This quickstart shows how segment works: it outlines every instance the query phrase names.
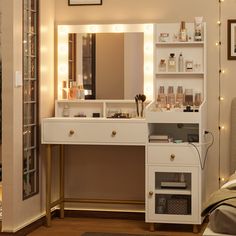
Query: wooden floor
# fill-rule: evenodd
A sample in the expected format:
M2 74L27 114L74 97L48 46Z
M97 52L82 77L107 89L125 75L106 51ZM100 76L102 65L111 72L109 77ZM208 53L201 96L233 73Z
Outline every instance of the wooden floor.
M89 218L68 218L62 219L54 218L52 221L52 226L48 227L42 226L33 232L27 235L34 236L44 236L48 235L53 236L79 236L86 232L97 232L120 233L136 234L154 235L182 236L195 236L202 235L203 231L205 227L205 223L201 228L199 233L192 233L192 226L188 225L174 225L160 224L156 225L156 232L149 232L149 225L142 220L135 220L113 219Z

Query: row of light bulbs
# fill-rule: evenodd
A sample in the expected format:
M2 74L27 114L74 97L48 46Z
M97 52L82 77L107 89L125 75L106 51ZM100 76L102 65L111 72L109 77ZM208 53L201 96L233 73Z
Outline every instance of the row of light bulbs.
M224 97L222 96L221 95L221 82L222 74L226 73L224 72L226 71L221 68L221 44L222 46L221 39L221 23L222 25L221 18L221 3L225 1L223 0L219 0L219 19L217 22L217 23L219 27L219 40L216 44L216 46L219 46L219 81L219 135L221 135L221 131L225 130L225 126L223 125L221 125L221 102L224 101ZM221 176L221 161L220 144L219 146L219 183L220 185L226 181L225 177ZM221 138L220 136L219 138Z

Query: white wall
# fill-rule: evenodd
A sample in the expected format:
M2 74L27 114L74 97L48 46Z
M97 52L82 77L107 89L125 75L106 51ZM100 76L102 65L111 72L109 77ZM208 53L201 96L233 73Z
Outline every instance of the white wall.
M2 230L5 232L14 232L42 216L44 206L42 203L43 195L40 193L24 201L22 199L22 152L22 88L18 88L14 87L14 77L16 71L22 71L22 0L1 0L2 6L2 16L3 26L2 24L3 38L2 42L3 48L3 141L2 145L3 167L3 209ZM50 116L52 113L53 100L54 70L54 41L53 37L54 31L54 1L41 0L41 9L44 9L40 18L42 23L40 30L42 35L40 52L42 68L41 66L40 95L40 116ZM46 96L48 100L44 100ZM40 157L40 165L42 160Z

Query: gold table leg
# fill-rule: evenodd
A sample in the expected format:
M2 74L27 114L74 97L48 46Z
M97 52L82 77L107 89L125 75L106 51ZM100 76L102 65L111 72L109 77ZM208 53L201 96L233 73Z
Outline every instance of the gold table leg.
M64 145L60 145L60 218L64 219Z
M49 143L47 146L46 167L46 224L47 226L51 226L51 146Z

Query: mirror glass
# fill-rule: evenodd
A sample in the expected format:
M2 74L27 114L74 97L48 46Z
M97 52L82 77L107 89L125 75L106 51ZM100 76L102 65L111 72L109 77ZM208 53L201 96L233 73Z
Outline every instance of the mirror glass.
M57 93L57 99L61 99L65 98L65 92L69 83L73 81L74 85L82 84L86 87L90 84L91 88L87 88L87 93L96 95L88 98L104 99L134 99L135 95L143 92L149 100L153 100L153 53L154 37L153 32L154 28L154 24L104 24L102 25L58 25L58 43L57 64L58 68L57 75L58 88ZM95 47L90 46L90 36L92 39L92 43ZM94 90L95 93L92 92L88 90ZM87 47L83 46L87 43Z
M133 99L137 93L143 93L143 82L144 78L143 65L143 46L144 40L143 33L140 32L134 33L69 33L68 38L68 54L69 83L76 80L77 84L82 84L85 90L86 98L91 99Z

